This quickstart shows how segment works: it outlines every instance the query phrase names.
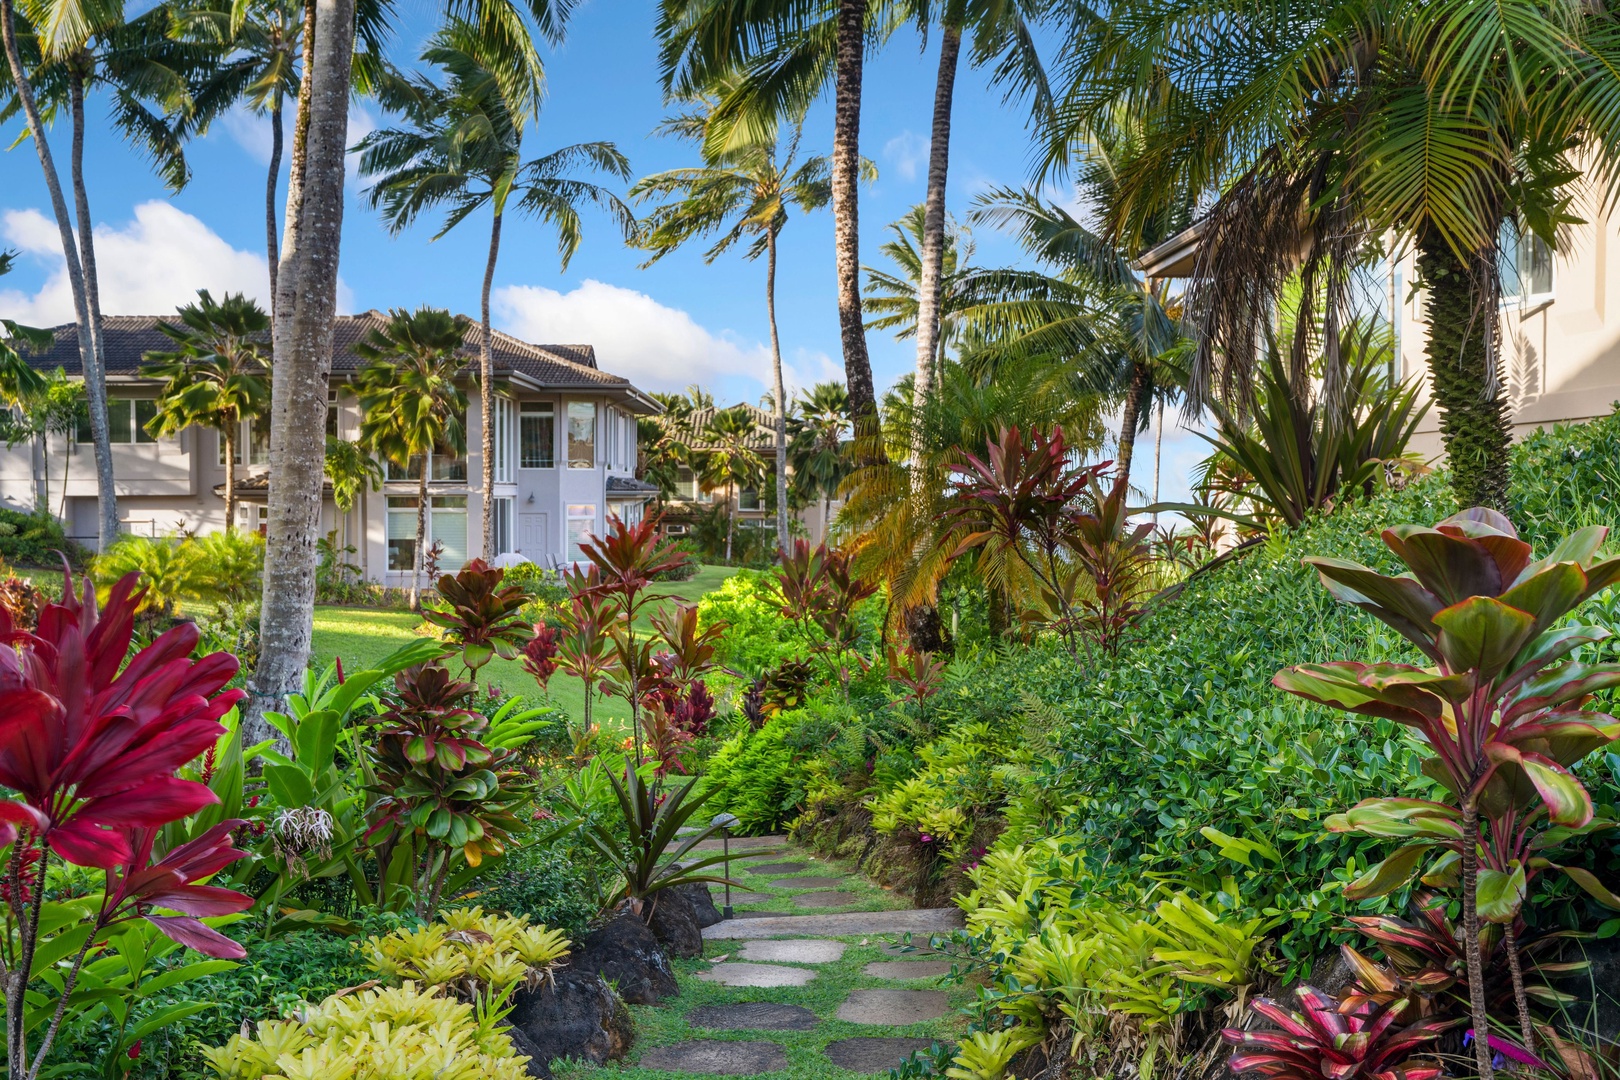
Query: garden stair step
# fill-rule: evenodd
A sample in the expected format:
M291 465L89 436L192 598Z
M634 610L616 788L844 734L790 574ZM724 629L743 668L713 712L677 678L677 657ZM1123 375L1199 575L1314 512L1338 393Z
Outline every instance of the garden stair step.
M963 915L959 908L943 908L878 911L858 911L802 915L776 914L743 920L726 920L703 929L703 937L710 940L741 940L791 936L797 937L818 936L836 937L865 934L911 934L925 936L937 933L948 933L964 926Z

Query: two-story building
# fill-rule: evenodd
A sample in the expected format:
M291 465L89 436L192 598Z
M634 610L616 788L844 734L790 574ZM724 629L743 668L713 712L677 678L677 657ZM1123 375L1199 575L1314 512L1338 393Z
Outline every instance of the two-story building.
M460 455L434 453L403 467L386 462L382 489L364 492L346 514L338 511L327 488L321 528L351 547L366 579L390 585L406 585L413 564L420 469L428 469L428 543L439 543L443 568L454 569L473 556L515 553L535 562L554 565L579 559L579 542L604 530L609 514L638 521L655 489L635 478L638 416L658 413L658 405L624 378L600 370L590 345L535 345L496 331L493 342L496 390L492 552L478 553L482 433L474 375L482 338L476 322L467 334L467 451ZM173 349L173 342L156 328L161 316L108 316L104 330L112 448L120 519L125 531L146 535L218 531L225 525L223 441L216 430L192 426L171 437L154 438L145 431L162 385L140 371L146 353ZM89 431L85 429L0 451L0 504L32 510L49 490L50 511L63 517L69 535L91 547L95 544L97 483ZM325 434L345 441L358 439L361 418L351 379L366 364L352 348L389 318L376 310L337 319ZM267 512L269 429L266 419L244 420L237 444L238 526L263 530ZM53 347L27 356L34 367L80 375L76 327L56 327Z

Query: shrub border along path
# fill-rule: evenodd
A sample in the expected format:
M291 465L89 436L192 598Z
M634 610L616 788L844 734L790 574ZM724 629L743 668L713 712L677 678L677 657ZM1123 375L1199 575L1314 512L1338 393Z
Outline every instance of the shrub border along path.
M839 890L858 894L858 902L828 911L871 913L872 925L918 925L920 914L898 897L869 883L846 866L784 847L749 856L768 864L791 860L808 864L796 875L748 872L733 858L733 877L754 892L777 894L769 901L734 905L739 914L751 912L781 913L771 921L769 938L835 940L846 944L842 957L830 963L746 962L814 970L815 977L801 987L730 987L698 977L725 960L738 961L748 942L717 936L732 931L747 932L749 918L708 928L703 958L673 962L681 993L658 1006L630 1006L638 1029L635 1047L625 1061L602 1066L557 1061L550 1067L558 1080L598 1080L609 1075L645 1080L678 1080L722 1074L682 1072L640 1066L639 1062L653 1050L695 1042L773 1043L785 1052L787 1068L761 1074L784 1080L821 1080L862 1075L835 1065L825 1052L829 1044L849 1039L907 1038L952 1045L965 1030L965 1018L959 1011L975 998L974 986L940 977L899 980L874 977L862 971L870 963L897 960L892 947L906 938L900 931L835 936L810 932L775 932L780 925L801 922L808 930L821 920L794 904L791 897L820 889L771 888L769 882L838 874L845 879ZM837 1012L855 990L944 990L949 1005L941 1018L905 1025L860 1024L838 1019ZM807 1007L819 1020L812 1030L720 1030L691 1026L686 1018L701 1007L730 1005L745 1002L766 1002ZM923 922L949 919L955 912L924 916ZM713 888L716 904L723 904L723 888ZM918 935L914 944L926 948L926 936ZM887 1076L887 1069L865 1075Z

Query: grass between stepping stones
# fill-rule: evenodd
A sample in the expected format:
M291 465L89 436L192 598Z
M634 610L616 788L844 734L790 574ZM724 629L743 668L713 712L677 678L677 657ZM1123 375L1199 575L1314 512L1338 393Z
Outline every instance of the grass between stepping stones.
M820 910L795 904L792 897L803 893L828 891L824 884L796 887L793 883L796 878L824 879L835 875L841 880L837 891L857 894L858 901L826 910L901 910L913 907L909 899L874 885L853 868L838 861L803 856L794 850L791 861L806 863L806 869L797 874L785 875L778 872L755 873L744 864L733 863L731 875L733 879L770 896L768 900L746 903L736 901L737 891L733 892L735 910L751 912L773 912L796 915L813 914ZM723 888L710 887L717 904L723 903Z
M967 1020L959 1011L974 999L973 985L943 985L936 980L897 982L865 976L861 969L871 962L887 959L877 936L859 937L828 938L849 943L839 962L813 965L819 976L804 988L730 988L696 979L696 973L710 969L714 958L725 956L735 959L742 942L707 941L704 960L677 960L674 964L682 992L659 1006L630 1006L637 1028L636 1042L626 1061L600 1066L558 1061L550 1067L558 1080L594 1080L623 1075L628 1080L690 1080L693 1075L643 1068L635 1063L649 1048L693 1040L778 1042L786 1052L789 1068L769 1075L775 1080L843 1080L857 1075L834 1065L823 1053L829 1043L848 1038L889 1036L931 1039L948 1045L961 1039ZM853 989L942 988L949 993L951 1009L940 1019L904 1026L863 1025L836 1020L835 1013ZM723 1031L691 1027L685 1017L700 1006L738 1003L742 1001L763 1001L804 1006L822 1019L811 1031Z

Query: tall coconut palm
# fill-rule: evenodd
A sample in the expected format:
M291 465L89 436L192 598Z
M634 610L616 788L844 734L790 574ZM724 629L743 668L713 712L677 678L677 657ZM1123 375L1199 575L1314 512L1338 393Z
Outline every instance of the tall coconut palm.
M663 130L690 138L705 147L702 166L670 170L645 177L633 186L630 194L639 199L661 198L665 200L649 212L638 233L636 244L653 252L645 267L694 238L719 236L703 255L711 263L745 239L744 258L766 258L765 297L772 353L777 546L789 550L787 495L787 403L776 311L776 281L779 237L793 208L805 213L826 206L832 197L828 161L818 155L797 162L803 117L793 120L785 145L776 138L719 151L707 148L706 137L715 102L710 98L691 111L672 118L663 125Z
M732 557L737 492L740 488L762 484L766 474L765 465L754 444L758 429L747 409L737 408L715 412L702 434L705 444L699 458L701 482L710 489L725 488L726 533L725 558L728 564Z
M218 301L204 288L195 302L178 308L179 325L160 321L157 328L178 344L176 351L147 353L141 369L145 375L163 380L156 414L146 427L154 437L171 435L191 426L210 428L220 433L225 465L225 530L235 529L238 439L243 421L261 417L270 397L268 334L271 319L255 302L240 294L226 294Z
M921 203L887 228L893 237L878 249L894 264L897 272L870 267L864 267L867 279L865 309L873 314L866 322L868 330L892 331L898 339L913 339L918 335L926 209ZM975 249L970 229L947 217L936 308L934 379L936 386L938 367L960 332L958 317L966 299L962 289L974 273L968 266Z
M917 300L916 386L931 394L935 381L934 369L939 360L947 243L946 193L954 90L964 32L969 36L971 63L996 63L992 81L1008 84L1008 96L1033 92L1037 116L1050 112L1050 93L1042 64L1034 46L1033 27L1053 5L1044 0L916 0L913 17L925 37L931 22L939 22L940 51L931 124L930 149L920 242Z
M284 112L288 101L298 95L306 5L298 0L196 0L179 4L173 14L171 34L181 41L195 42L216 51L219 57L194 90L192 107L185 121L189 133L204 133L213 119L239 104L270 120L271 144L265 191L265 238L273 312L279 266L278 186L285 149Z
M441 309L422 307L413 312L391 309L389 323L355 346L355 352L369 362L355 379L361 413L360 444L369 453L406 469L414 459L420 459L415 542L409 599L412 610L419 610L421 576L425 551L429 477L428 454L466 452L464 420L468 400L455 381L466 359L461 352L471 321Z
M487 205L491 210L490 240L481 292L480 407L482 453L479 551L490 556L494 505L494 365L490 302L505 216L509 206L543 221L555 231L562 269L566 269L582 238L581 205L592 204L607 212L628 240L634 229L634 217L621 200L604 187L566 175L582 167L622 179L629 176L629 163L611 142L573 144L524 163L520 155L524 129L538 114L542 89L536 73L512 62L512 57L492 45L480 26L452 18L433 36L421 59L442 73L442 83L423 75L385 80L381 96L386 106L402 114L409 126L375 131L360 142L361 173L376 180L368 196L396 234L428 209L447 206L447 217L435 240Z
M344 202L349 96L354 70L356 32L382 26L392 8L378 0L305 0L304 56L292 145L273 321L277 372L271 403L270 489L259 661L247 685L249 696L243 711L244 738L266 738L271 730L261 717L301 683L309 656L324 472L324 418L335 326L337 278ZM533 35L522 32L527 24L544 40L558 45L577 0L446 0L446 7L471 19L508 51L521 52ZM526 63L540 65L531 48ZM367 16L357 28L357 13Z
M1077 29L1063 63L1070 82L1046 138L1048 161L1060 164L1100 112L1125 108L1142 119L1150 136L1141 167L1125 178L1110 232L1129 241L1136 221L1172 188L1215 194L1188 297L1201 342L1192 370L1193 401L1242 398L1263 352L1262 333L1284 282L1299 276L1313 309L1289 351L1296 378L1322 344L1329 350L1328 389L1342 385L1344 364L1334 343L1354 308L1351 272L1372 238L1391 233L1415 250L1428 318L1428 362L1456 497L1461 505L1506 506L1509 435L1497 356L1499 297L1497 250L1503 227L1528 230L1555 247L1578 183L1591 182L1608 199L1620 189L1620 46L1611 12L1600 6L1509 0L1482 6L1455 0L1416 4L1385 0L1340 0L1320 4L1131 0ZM1181 48L1180 42L1221 42L1220 49Z
M823 92L829 79L834 82L834 129L829 178L833 217L840 335L852 412L869 435L875 432L877 417L875 391L863 325L858 238L858 188L863 171L859 134L865 51L892 32L900 11L891 0L824 0L809 4L777 0L662 0L657 27L665 91L684 98L703 92L725 78L742 75L719 105L708 138L712 149L757 142L783 118L801 114ZM868 437L870 452L881 454L881 442Z
M189 75L203 60L198 52L168 40L168 13L159 7L126 22L122 6L87 6L63 1L30 9L31 18L20 19L12 0L0 4L0 35L7 55L9 82L0 120L22 113L39 157L62 245L75 311L97 473L100 545L109 546L119 530L108 423L99 290L92 217L83 167L87 95L99 89L108 91L115 127L141 152L153 160L171 190L179 190L189 178L181 140L172 118L189 108ZM46 127L65 109L71 122L70 175L75 215L70 219L54 159L45 139Z
M793 419L789 455L793 470L795 495L802 499L818 498L821 506L821 519L824 529L830 524L830 502L837 495L852 466L849 447L850 424L847 390L837 382L823 382L800 394Z

